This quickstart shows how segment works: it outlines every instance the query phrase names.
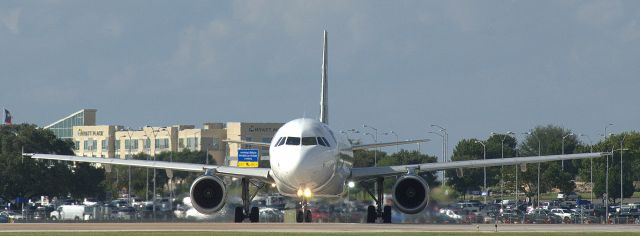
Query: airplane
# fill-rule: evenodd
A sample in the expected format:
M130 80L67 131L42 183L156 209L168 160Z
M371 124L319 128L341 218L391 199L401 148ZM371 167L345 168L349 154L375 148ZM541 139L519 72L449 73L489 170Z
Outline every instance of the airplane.
M198 212L205 214L213 214L220 210L225 204L227 196L226 177L235 177L241 180L242 191L241 195L242 205L235 208L234 222L248 221L259 222L259 207L251 207L252 200L264 186L274 184L281 195L299 198L301 203L296 212L297 223L311 222L311 212L308 208L308 200L313 197L341 197L346 193L348 182L375 181L374 191L366 190L376 204L367 207L366 223L391 223L392 206L383 206L383 189L385 177L396 177L391 193L394 204L399 211L408 214L416 214L425 209L429 200L430 189L427 183L419 174L423 172L468 168L475 168L510 165L524 165L531 163L603 157L611 154L606 152L480 160L458 161L442 163L428 163L409 165L365 167L353 167L353 151L358 150L424 142L429 139L357 145L330 129L328 120L327 33L324 30L320 109L319 119L302 118L289 121L278 130L270 143L255 142L239 140L223 140L226 142L269 147L270 159L270 168L248 168L214 165L142 160L128 160L113 158L93 158L63 155L28 153L23 155L36 159L97 163L108 165L120 165L202 173L192 184L190 188L191 203ZM254 186L254 193L250 192L250 185Z

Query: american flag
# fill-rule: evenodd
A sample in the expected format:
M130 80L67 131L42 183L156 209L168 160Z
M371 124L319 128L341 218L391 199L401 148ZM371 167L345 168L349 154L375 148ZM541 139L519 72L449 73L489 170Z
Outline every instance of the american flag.
M12 123L12 116L9 110L5 109L4 110L4 116L5 114L4 120L4 124L11 125Z

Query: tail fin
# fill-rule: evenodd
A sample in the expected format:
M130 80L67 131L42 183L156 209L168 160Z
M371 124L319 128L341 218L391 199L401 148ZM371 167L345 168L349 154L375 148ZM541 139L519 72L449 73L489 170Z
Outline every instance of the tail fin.
M324 33L323 50L322 74L322 87L321 91L320 112L320 122L327 124L328 124L328 91L327 68L327 32L325 29Z

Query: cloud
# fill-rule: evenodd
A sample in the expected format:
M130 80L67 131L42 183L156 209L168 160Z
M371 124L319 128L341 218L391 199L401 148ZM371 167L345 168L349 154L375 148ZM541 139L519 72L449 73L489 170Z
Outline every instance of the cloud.
M0 22L1 20L3 26L7 28L10 32L14 34L18 34L19 32L19 22L22 9L20 8L16 8L5 12L0 12Z
M585 4L579 7L576 13L575 17L581 22L590 26L595 27L605 27L613 23L620 19L623 15L623 7L620 1L610 0L612 1L604 1L592 1Z

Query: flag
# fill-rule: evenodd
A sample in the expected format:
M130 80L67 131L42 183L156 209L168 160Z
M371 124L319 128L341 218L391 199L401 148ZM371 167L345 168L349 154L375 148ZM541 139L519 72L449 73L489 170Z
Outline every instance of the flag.
M8 111L10 110L4 109L4 116L5 114L4 120L4 124L11 125L12 123L12 116L10 112Z

